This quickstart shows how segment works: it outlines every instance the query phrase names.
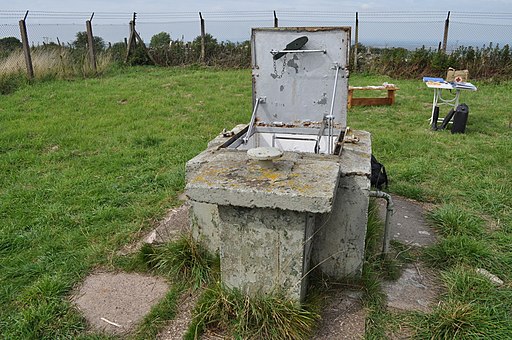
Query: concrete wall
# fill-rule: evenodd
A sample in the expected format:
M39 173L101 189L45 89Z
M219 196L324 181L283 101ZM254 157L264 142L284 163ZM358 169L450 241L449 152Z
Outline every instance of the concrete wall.
M336 280L358 277L361 275L364 258L365 239L368 214L369 179L364 176L350 175L340 178L336 200L331 213L318 216L317 223L317 232L314 238L313 243L311 266L318 266L321 272Z
M214 204L205 203L193 201L191 199L189 214L191 229L193 238L201 243L210 253L215 254L219 253L220 249L220 237L221 223L219 215L218 206Z
M355 143L345 143L341 156L340 175L335 201L330 214L319 215L317 223L317 233L313 241L311 266L318 266L321 272L337 280L359 277L362 273L368 212L371 168L371 134L365 131L353 131L352 139L359 141Z
M221 272L222 282L229 287L235 287L250 295L282 290L292 299L301 300L301 295L302 279L305 269L303 265L304 249L308 214L294 211L263 208L247 208L231 206L219 206L219 215L224 226L221 230L220 238Z

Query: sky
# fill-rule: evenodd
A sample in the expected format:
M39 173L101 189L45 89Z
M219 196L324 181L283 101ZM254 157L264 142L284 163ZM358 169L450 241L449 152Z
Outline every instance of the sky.
M423 43L428 46L436 46L442 38L444 22L448 11L452 11L449 41L451 46L497 42L503 45L512 37L512 0L431 0L375 1L353 0L312 0L250 1L220 0L215 1L197 0L186 1L152 0L115 0L103 1L97 0L75 1L40 0L5 1L0 7L0 36L16 36L18 21L26 10L30 11L27 20L29 39L36 44L56 40L71 42L76 32L85 30L84 23L94 11L93 26L94 34L102 37L108 42L122 41L128 34L128 23L132 12L137 12L137 30L145 41L149 41L152 35L162 31L170 32L172 39L192 40L200 33L198 11L202 12L206 25L206 30L219 40L241 41L250 39L250 27L272 26L273 22L272 11L276 10L280 26L353 26L355 11L359 12L360 24L360 42L374 45L379 44L385 46L399 41L406 42Z
M303 10L322 10L327 11L336 8L349 11L359 11L370 10L374 11L387 10L426 11L437 10L499 12L512 12L512 1L508 0L453 0L447 1L433 0L429 1L421 0L415 0L395 1L391 0L373 1L341 0L319 0L315 1L297 0L285 0L277 1L273 0L247 1L225 0L209 1L203 0L181 1L155 0L151 1L143 0L113 0L103 1L97 0L75 1L42 0L4 1L1 7L2 10L17 10L76 11L84 11L88 12L97 11L125 11L129 12L136 11L144 12L201 11L268 10L290 9Z

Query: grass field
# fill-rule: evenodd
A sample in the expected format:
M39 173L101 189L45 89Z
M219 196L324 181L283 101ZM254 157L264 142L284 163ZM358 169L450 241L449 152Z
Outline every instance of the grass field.
M134 240L164 214L165 210L179 203L178 196L184 188L184 163L205 148L208 141L223 129L249 121L251 110L251 83L249 70L220 71L197 68L148 68L115 70L98 79L41 82L0 98L0 333L6 338L45 338L74 337L83 334L85 324L66 299L73 286L95 267L114 268L120 263L115 252L125 244ZM420 334L444 334L446 314L455 320L448 325L467 337L497 334L505 338L512 333L512 183L511 177L512 161L512 81L496 83L475 82L479 89L477 93L463 93L462 98L471 108L467 134L453 135L447 131L431 132L428 125L432 92L419 80L397 80L386 77L354 75L350 80L351 85L376 85L388 80L399 86L396 105L390 107L354 108L349 111L349 125L372 132L373 152L386 167L391 181L389 191L419 200L432 202L440 206L431 217L443 236L440 242L423 254L426 261L441 268L448 290L437 310L430 316L410 315ZM473 273L478 266L499 275L506 282L504 287L496 288ZM368 330L376 337L382 336L387 313L375 313L375 326Z

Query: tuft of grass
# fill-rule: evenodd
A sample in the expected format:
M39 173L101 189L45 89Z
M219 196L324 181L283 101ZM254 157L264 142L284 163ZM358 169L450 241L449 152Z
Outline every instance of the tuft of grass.
M460 236L450 236L441 240L436 244L424 250L424 258L428 263L434 267L445 269L457 265L467 265L475 267L494 267L494 261L496 261L494 254L485 243L479 241L464 235Z
M283 294L277 293L250 297L235 289L228 289L219 283L206 290L199 300L194 312L194 319L186 338L191 339L197 338L204 329L211 329L225 331L236 338L279 339L308 339L312 332L319 318L318 314L303 307L299 304L288 300Z
M184 286L179 284L172 287L164 299L151 309L150 313L146 315L141 324L137 328L133 336L134 339L141 339L156 338L160 330L171 320L176 316L177 304L180 294L185 290Z
M0 95L7 95L13 93L19 88L23 85L27 83L27 81L24 76L20 73L14 74L0 74Z
M169 242L163 245L154 247L152 250L145 248L142 250L146 256L148 265L167 276L176 281L182 281L191 282L196 289L213 281L219 273L219 259L213 256L199 243L194 240L191 234L186 234L181 236L178 240Z
M85 77L92 76L96 74L93 70L87 58L84 56L77 58L75 53L67 48L53 47L32 49L31 54L35 80L72 79L79 77ZM0 60L0 94L11 94L25 82L26 66L22 50L15 50L6 57ZM100 53L97 57L97 73L104 73L112 64L112 55L109 53Z
M445 204L429 213L427 216L439 232L445 236L462 235L468 235L477 236L483 233L482 221L464 210L452 204Z
M446 300L438 305L431 314L426 315L422 322L417 329L416 337L423 339L464 339L487 338L495 338L499 334L503 334L503 328L501 324L495 322L486 310L479 307L472 303L466 303L454 300Z

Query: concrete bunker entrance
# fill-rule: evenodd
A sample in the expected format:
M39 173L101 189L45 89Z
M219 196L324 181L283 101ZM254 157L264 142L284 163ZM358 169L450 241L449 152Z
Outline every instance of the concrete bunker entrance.
M347 62L350 28L343 27L297 28L252 29L253 111L249 125L236 127L231 136L224 134L211 141L207 149L187 163L186 180L186 193L190 200L193 235L211 251L219 254L221 259L221 280L229 287L236 287L249 294L269 293L276 290L283 290L291 299L302 300L306 294L309 275L313 267L336 279L360 276L362 268L368 204L371 145L369 133L362 131L353 131L357 144L345 144L348 78Z

